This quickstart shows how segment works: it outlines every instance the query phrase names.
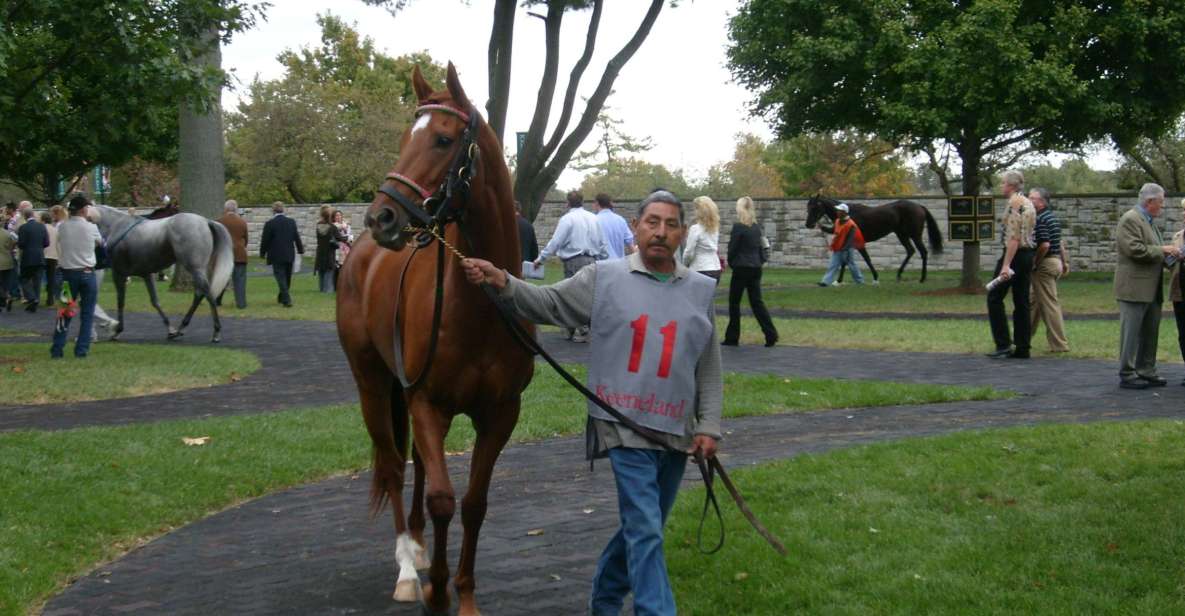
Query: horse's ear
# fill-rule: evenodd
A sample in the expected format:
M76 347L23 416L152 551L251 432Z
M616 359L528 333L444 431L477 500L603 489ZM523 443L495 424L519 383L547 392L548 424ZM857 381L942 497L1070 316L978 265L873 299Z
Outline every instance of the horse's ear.
M447 89L454 103L463 109L468 109L472 106L460 83L455 67L451 61L448 64L446 81Z
M413 87L419 103L423 104L433 92L431 86L427 83L422 74L418 65L413 68L412 81Z

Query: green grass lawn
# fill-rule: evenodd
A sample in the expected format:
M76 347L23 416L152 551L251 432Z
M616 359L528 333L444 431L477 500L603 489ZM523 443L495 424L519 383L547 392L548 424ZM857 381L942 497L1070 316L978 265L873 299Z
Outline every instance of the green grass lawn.
M252 353L224 348L136 344L102 343L93 345L87 359L79 360L71 357L73 343L68 343L65 358L51 361L48 341L33 343L8 343L0 346L0 387L6 404L38 404L72 402L138 396L228 383L242 378L258 369L261 364Z
M335 321L336 301L334 294L322 293L318 291L316 276L312 274L312 261L306 257L301 273L294 274L290 291L293 300L294 308L285 308L276 301L278 290L275 280L269 275L247 277L248 308L241 310L235 308L233 289L228 286L220 312L220 316L296 320ZM157 282L158 295L162 307L174 325L178 324L192 302L192 292L168 292L169 282ZM132 277L129 281L125 308L126 312L142 312L155 313L142 280ZM112 317L116 316L116 292L109 273L104 278L99 297L99 303ZM270 271L259 258L251 258L247 272L265 273ZM195 314L209 315L209 307L203 304Z
M704 557L693 546L703 498L699 489L682 493L668 525L667 559L681 615L874 614L1185 614L1185 470L1185 423L1177 421L1054 426L965 433L840 450L736 471L734 477L753 510L790 549L790 557L778 557L747 525L731 502L724 504L728 541L720 554Z
M768 307L788 310L851 312L963 313L986 314L986 295L935 293L958 286L959 271L929 272L926 284L917 283L921 272L916 272L901 284L895 281L895 270L882 272L880 285L852 285L850 276L845 279L846 284L841 287L819 288L817 284L825 270L808 270L781 268L764 268L762 281L763 297ZM1110 272L1074 272L1059 282L1059 296L1064 312L1074 314L1117 313ZM726 290L731 274L726 272L719 288ZM719 296L718 303L727 305L727 296ZM985 284L991 277L986 272L982 277ZM871 278L865 269L866 278L870 283Z
M369 462L369 440L355 404L276 413L55 432L20 432L0 434L0 525L0 614L21 613L34 608L70 579L150 538L229 506L279 489L366 467ZM726 416L737 416L842 407L996 398L1011 394L990 389L851 381L786 379L772 376L726 374ZM522 441L579 433L585 422L584 404L551 370L540 370L524 397L522 416L512 439ZM474 433L468 421L457 420L445 446L452 452L470 447ZM206 446L185 446L182 437L211 436Z
M832 319L774 319L775 325L779 332L780 344L829 348L950 353L986 353L995 349L987 320ZM1111 320L1066 321L1065 330L1072 351L1057 357L1086 358L1112 360L1118 357L1119 322ZM1177 363L1182 362L1177 340L1177 331L1172 319L1164 319L1159 328L1158 361ZM755 319L745 317L742 323L741 341L745 344L761 344L763 339ZM1035 356L1048 356L1044 327L1039 327L1032 338L1032 350ZM727 325L727 318L717 317L718 332Z

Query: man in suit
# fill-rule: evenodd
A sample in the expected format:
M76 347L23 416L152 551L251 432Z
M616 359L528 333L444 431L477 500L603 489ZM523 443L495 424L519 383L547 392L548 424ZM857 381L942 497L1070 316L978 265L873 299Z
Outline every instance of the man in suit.
M1120 388L1141 389L1166 385L1167 381L1157 376L1156 359L1159 326L1163 299L1162 275L1166 260L1181 259L1181 252L1169 242L1167 245L1153 221L1163 210L1165 195L1163 187L1153 183L1147 183L1139 190L1139 204L1121 216L1116 233L1118 259L1114 281L1114 289L1120 312Z
M287 307L292 307L292 300L289 292L295 259L304 252L303 245L295 221L284 215L284 204L278 201L272 205L273 217L264 225L260 245L260 254L272 268L279 290L277 301Z
M39 302L42 280L46 266L44 252L50 243L49 234L44 224L40 223L31 207L20 212L24 219L17 232L17 245L20 250L20 277L22 288L22 294L26 302L25 311L36 312Z
M248 259L247 247L248 239L248 227L246 221L237 214L237 200L227 200L224 205L224 215L217 221L227 228L232 240L234 260L232 279L234 289L236 308L241 309L247 308L246 291L246 270ZM216 302L221 305L221 294Z

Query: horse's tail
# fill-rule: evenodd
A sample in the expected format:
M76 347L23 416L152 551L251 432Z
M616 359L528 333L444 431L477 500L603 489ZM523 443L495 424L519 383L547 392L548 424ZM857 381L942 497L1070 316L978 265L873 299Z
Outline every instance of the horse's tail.
M943 252L943 241L941 231L936 221L928 209L922 206L922 209L925 215L925 223L932 252L939 253Z
M234 265L234 260L232 240L228 231L222 224L215 221L207 221L213 237L213 250L207 275L208 275L212 297L216 298L221 295L229 283Z

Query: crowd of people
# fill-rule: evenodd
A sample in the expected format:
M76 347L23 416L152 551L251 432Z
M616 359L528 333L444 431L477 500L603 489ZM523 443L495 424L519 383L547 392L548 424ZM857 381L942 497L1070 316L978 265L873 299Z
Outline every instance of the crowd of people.
M751 309L758 321L765 339L765 346L776 345L778 334L762 299L760 286L762 267L768 259L769 244L756 220L756 213L751 197L742 197L736 204L738 222L733 225L726 255L721 255L719 248L720 218L718 206L709 196L698 196L693 201L695 220L677 246L674 257L680 265L709 278L718 283L725 268L731 265L732 271L728 295L729 321L722 345L737 346L740 338L740 301L747 292ZM629 222L615 211L615 205L610 196L603 193L596 195L592 212L585 208L582 193L572 190L566 196L568 211L560 217L551 238L543 249L539 251L532 224L522 216L520 207L516 204L523 259L537 268L553 255L561 260L565 279L571 278L584 268L599 261L624 258L637 252L639 248ZM587 326L575 326L567 330L566 339L579 343L588 342Z
M30 202L7 203L0 217L0 311L11 312L18 301L25 311L35 312L41 307L60 307L51 356L61 357L67 329L76 316L80 322L80 330L76 340L75 357L86 357L91 344L98 340L96 326L110 328L117 323L98 303L97 290L102 286L106 241L95 224L99 214L84 195L75 195L66 206L56 205L38 216ZM258 253L270 265L278 287L277 302L287 307L293 306L290 290L292 276L304 249L295 221L284 214L284 203L277 202L272 205L273 216L264 226ZM322 206L316 231L317 253L314 268L321 292L334 293L336 276L355 238L341 211L329 206ZM232 240L233 260L231 283L237 309L247 309L248 224L240 215L237 202L229 199L224 206L224 214L216 220L227 228ZM177 200L164 196L161 205L143 218L156 219L171 216L181 211ZM44 301L40 298L43 284L46 290ZM220 306L224 292L215 300ZM136 215L135 208L129 208L129 214Z

